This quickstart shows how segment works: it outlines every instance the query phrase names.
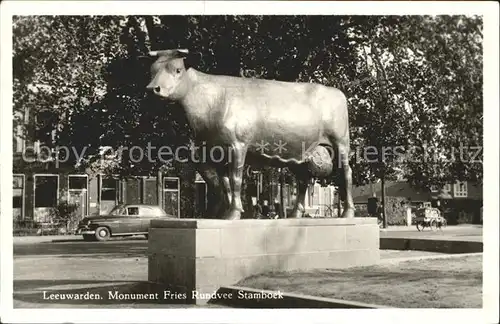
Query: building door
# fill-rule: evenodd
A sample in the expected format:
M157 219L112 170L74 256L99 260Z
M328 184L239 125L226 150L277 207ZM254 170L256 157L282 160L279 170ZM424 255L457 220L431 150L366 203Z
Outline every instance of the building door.
M88 175L68 175L68 202L77 205L76 215L78 219L82 219L83 217L87 216L88 212Z
M35 186L34 195L34 221L41 223L51 222L50 215L52 208L57 207L58 202L59 180L59 176L52 174L38 174L34 176L34 188Z
M102 178L101 182L100 203L100 214L106 214L112 210L116 206L118 202L118 190L119 180L112 178Z
M155 178L145 178L143 183L144 187L144 204L154 205L158 205L158 201L157 194L158 196L157 185L157 179Z
M175 177L164 177L163 180L163 202L162 206L166 213L176 217L180 219L180 183L179 178Z
M142 196L141 189L140 178L130 178L125 181L125 199L126 197L125 203L128 204L140 204L141 202L141 194Z

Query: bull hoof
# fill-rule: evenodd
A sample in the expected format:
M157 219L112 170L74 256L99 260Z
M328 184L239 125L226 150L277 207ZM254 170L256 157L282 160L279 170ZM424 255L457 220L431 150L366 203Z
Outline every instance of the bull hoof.
M344 218L353 218L354 216L354 209L350 208L351 209L345 209L342 214L341 217Z
M237 210L230 210L225 214L224 219L229 220L237 220L241 219L241 211Z

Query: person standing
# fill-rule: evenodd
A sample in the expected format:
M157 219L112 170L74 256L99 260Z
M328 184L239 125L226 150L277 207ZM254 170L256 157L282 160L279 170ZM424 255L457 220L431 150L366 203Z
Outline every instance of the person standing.
M268 203L268 201L266 200L263 201L262 210L262 214L264 218L268 218L269 216L270 209Z
M278 217L277 218L281 217L282 213L281 212L281 205L278 199L275 199L274 206L275 212Z
M262 207L260 201L257 201L254 207L254 218L258 219L262 218Z

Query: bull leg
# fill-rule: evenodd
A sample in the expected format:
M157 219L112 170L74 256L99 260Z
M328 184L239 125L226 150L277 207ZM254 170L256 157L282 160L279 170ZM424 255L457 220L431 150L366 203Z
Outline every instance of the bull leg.
M222 183L222 187L228 206L231 205L232 199L231 188L229 175L229 171L227 167L223 168L218 168L217 170L219 177L219 178Z
M200 174L204 180L207 186L207 207L206 216L211 217L215 217L219 218L222 213L228 208L224 203L222 192L221 178L218 175L216 168L208 164L197 164L197 170Z
M345 146L339 147L339 151L343 175L343 180L339 190L343 191L340 196L344 202L344 210L341 217L346 218L350 218L354 217L354 213L355 211L352 194L352 172L351 168L349 164L349 145L343 145Z
M241 218L241 214L244 210L243 209L241 198L241 191L243 174L244 164L246 156L247 151L247 147L244 143L239 143L232 146L232 148L229 153L230 154L229 169L229 178L231 193L231 206L225 216L225 219L234 220Z

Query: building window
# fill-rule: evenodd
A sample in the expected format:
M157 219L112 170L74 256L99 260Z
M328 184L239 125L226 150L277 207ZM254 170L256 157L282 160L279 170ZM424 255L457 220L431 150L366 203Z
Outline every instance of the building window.
M320 185L316 183L314 186L313 203L314 206L318 206L320 205L321 197L320 199L321 191L321 187Z
M179 218L180 216L180 181L178 177L164 177L163 180L163 202L162 206L166 213L175 216Z
M58 198L59 175L34 175L35 189L35 208L57 207Z
M13 219L24 219L24 185L25 179L24 175L13 174Z
M23 131L23 125L16 125L14 131L15 132L13 144L13 152L16 153L22 153L25 148L25 141Z
M117 198L118 185L118 181L117 179L109 178L104 178L103 180L102 178L101 196L101 200L110 201L116 202Z
M309 207L315 207L320 205L320 202L321 186L317 183L314 184L309 186L308 189L308 197Z
M13 115L14 115L14 124L13 131L14 135L13 142L13 152L16 153L22 153L25 147L24 120L24 115L23 113L19 111L15 111Z
M467 183L466 181L460 182L462 181L457 181L454 185L454 196L457 197L467 197L468 193L467 188Z
M435 193L439 192L439 189L437 185L431 185L430 190L431 192Z

